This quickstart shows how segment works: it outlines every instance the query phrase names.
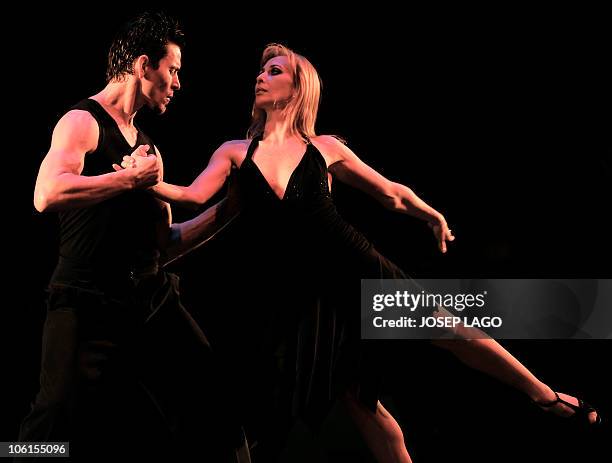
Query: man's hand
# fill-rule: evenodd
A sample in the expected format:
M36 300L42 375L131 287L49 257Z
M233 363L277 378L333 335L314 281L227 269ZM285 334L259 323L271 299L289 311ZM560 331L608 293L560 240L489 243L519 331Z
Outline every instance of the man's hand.
M125 169L129 169L132 174L134 183L134 188L148 188L158 183L161 179L161 171L157 156L147 154L150 145L139 145L130 156L124 156L121 166L114 164L112 165L116 172Z

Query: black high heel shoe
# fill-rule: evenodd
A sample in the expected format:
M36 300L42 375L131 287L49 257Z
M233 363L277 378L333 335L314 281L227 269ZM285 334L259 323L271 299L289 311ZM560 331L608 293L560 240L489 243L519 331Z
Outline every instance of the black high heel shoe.
M574 413L566 418L581 424L589 426L596 426L602 424L602 419L599 412L589 404L578 398L578 405L575 405L561 398L557 392L555 392L556 399L548 402L541 402L533 401L533 403L543 408L549 408L554 406L559 403L560 403L572 409ZM595 421L592 424L589 419L589 414L593 412L597 413Z

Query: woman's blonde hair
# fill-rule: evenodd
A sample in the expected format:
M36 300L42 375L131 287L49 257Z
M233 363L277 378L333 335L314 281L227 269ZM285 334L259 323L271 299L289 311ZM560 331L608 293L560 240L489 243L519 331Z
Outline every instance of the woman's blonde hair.
M316 136L315 127L321 93L322 82L315 68L307 59L281 44L273 43L266 46L263 52L261 62L262 68L269 59L279 56L286 56L289 64L289 70L292 74L294 93L289 101L282 110L289 121L291 131L300 136L307 142L312 137ZM247 133L247 138L251 139L263 134L266 120L266 112L253 104L251 123Z

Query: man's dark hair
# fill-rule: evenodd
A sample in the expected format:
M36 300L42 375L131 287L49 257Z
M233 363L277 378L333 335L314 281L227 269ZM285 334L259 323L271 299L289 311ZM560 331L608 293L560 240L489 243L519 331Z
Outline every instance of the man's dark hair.
M184 35L177 20L162 12L145 12L124 25L115 37L109 51L106 76L107 82L119 78L123 75L133 73L133 62L139 55L147 55L154 69L158 68L160 60L165 57L167 52L166 47L167 43L173 43L182 48L184 47Z

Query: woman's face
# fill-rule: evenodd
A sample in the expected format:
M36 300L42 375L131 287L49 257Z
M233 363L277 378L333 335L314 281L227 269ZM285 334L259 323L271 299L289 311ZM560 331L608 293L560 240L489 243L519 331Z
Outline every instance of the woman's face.
M287 57L283 56L278 56L270 59L266 62L256 80L255 93L255 107L262 109L272 108L270 109L282 108L291 98L293 94L293 80Z

